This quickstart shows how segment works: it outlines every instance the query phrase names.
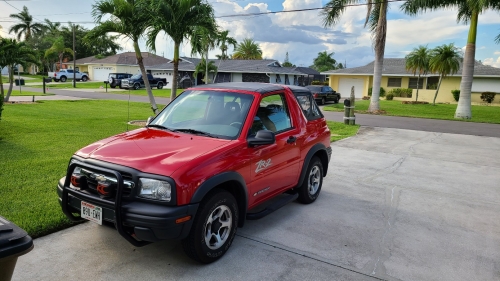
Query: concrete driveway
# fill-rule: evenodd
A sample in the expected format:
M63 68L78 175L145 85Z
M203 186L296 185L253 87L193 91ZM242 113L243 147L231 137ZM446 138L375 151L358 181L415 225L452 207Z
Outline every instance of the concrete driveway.
M406 130L362 127L357 136L332 144L333 152L329 175L325 179L321 195L315 203L308 205L293 203L258 221L248 221L245 227L239 230L231 248L223 258L214 264L200 265L187 258L177 242L163 242L140 248L133 247L110 228L87 223L35 240L35 250L19 258L13 280L500 280L500 138L446 134Z

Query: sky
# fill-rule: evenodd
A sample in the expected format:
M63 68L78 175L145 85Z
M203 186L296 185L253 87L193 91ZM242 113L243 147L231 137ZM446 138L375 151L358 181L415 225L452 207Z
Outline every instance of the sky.
M229 30L229 35L240 41L246 38L250 38L256 41L262 49L264 58L277 60L283 62L288 51L290 62L298 66L310 66L319 52L334 53L333 58L349 67L363 66L373 61L374 55L370 31L364 26L367 6L348 7L338 23L334 26L325 28L318 10L250 16L237 16L252 13L282 11L323 7L329 1L325 0L208 0L214 7L218 25L223 29ZM454 43L457 47L465 49L469 26L456 21L457 10L439 10L412 16L405 15L400 9L400 2L390 3L388 14L388 30L385 57L392 58L401 58L420 45L426 45L430 48L444 44ZM0 36L13 38L13 34L8 34L9 27L14 24L13 19L9 18L10 14L19 12L25 5L36 20L41 21L46 18L52 21L75 22L89 29L95 26L91 13L93 0L7 0L0 2ZM476 60L480 60L485 64L500 67L500 44L495 44L494 39L500 32L500 12L486 11L479 18L476 47ZM173 43L166 35L160 34L156 41L156 54L169 58L173 58ZM122 38L119 42L125 51L133 51L132 42ZM181 56L191 56L190 44L186 42L181 46ZM213 59L220 51L215 49L208 55ZM148 51L143 40L140 45L142 51ZM234 50L230 46L229 55Z

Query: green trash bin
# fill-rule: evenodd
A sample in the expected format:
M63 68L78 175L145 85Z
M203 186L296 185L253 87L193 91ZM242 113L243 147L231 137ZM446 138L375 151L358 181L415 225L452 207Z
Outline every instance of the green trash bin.
M16 225L0 216L0 281L9 281L11 280L18 257L27 253L33 249L33 242L31 237L27 235L27 233Z
M20 85L23 86L25 85L25 80L23 79L15 79L15 85L18 86Z

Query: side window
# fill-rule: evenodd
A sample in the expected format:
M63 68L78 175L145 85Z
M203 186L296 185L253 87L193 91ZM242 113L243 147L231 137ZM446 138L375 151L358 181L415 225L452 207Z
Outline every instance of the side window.
M292 128L291 123L290 115L287 106L286 100L284 94L275 94L264 97L261 101L259 108L256 116L255 116L253 125L250 131L251 136L258 131L263 129L268 130L275 132L281 132Z
M298 94L300 95L296 95L296 97L304 113L304 114L308 120L314 120L322 117L322 115L318 108L316 104L310 95L304 94Z

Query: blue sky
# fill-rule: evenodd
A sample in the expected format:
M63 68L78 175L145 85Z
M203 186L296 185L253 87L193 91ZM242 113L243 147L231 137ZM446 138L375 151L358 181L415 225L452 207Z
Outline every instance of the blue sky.
M366 10L366 6L347 8L339 23L333 27L325 29L318 11L314 11L243 17L217 18L218 23L221 27L230 31L230 35L239 40L250 37L260 44L264 57L283 61L287 51L291 62L299 66L309 66L320 51L335 52L334 58L341 62L346 62L348 67L360 66L372 62L374 55L369 31L363 27ZM432 48L439 45L452 43L461 48L465 47L469 26L456 22L456 10L442 10L429 12L413 17L408 16L401 12L398 3L390 3L388 18L388 33L385 57L403 57L414 48L420 45L427 45ZM26 5L35 18L42 20L46 18L55 21L92 22L90 13L93 1L66 0L63 6L60 1L50 0L11 1L10 4L19 9ZM208 0L213 6L217 16L321 7L328 1L322 0ZM494 43L494 37L500 33L500 13L489 11L480 15L477 37L477 46L476 59L500 68L500 45ZM1 36L7 36L9 26L13 24L8 17L10 13L18 13L16 9L0 0L0 25L4 26L0 32ZM173 54L173 44L169 38L162 35L157 38L157 53L170 58ZM132 51L132 43L127 40L120 40L125 51ZM190 56L190 47L187 43L182 46L181 54ZM82 23L86 28L93 28L93 23ZM215 50L209 54L212 58L221 51ZM148 50L143 43L142 50Z

